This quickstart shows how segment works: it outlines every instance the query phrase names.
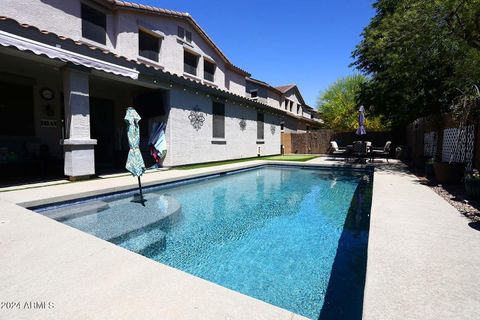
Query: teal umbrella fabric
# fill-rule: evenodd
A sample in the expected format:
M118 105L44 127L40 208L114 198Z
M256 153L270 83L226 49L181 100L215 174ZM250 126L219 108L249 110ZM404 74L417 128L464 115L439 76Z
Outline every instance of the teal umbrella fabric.
M126 113L124 120L126 121L128 129L127 134L130 148L126 164L126 169L134 176L140 177L146 170L143 158L139 149L140 136L139 129L139 122L141 118L134 108L128 107Z

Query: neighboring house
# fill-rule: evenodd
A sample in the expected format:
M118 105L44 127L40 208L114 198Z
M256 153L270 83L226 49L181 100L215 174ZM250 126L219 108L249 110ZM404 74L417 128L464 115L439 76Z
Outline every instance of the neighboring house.
M305 104L296 86L274 88L263 82L250 78L250 74L232 63L189 14L121 1L109 0L21 0L5 0L0 10L0 95L2 99L0 115L5 124L0 127L0 152L13 153L25 159L48 151L49 156L64 160L64 173L72 178L92 175L99 170L123 167L128 150L123 117L127 106L134 106L140 115L141 149L148 166L152 161L146 145L153 121L165 121L168 153L163 165L168 166L276 154L281 153L280 134L284 125L287 131L305 131L319 126L320 122L313 116L315 112Z
M299 121L292 117L285 118L283 125L282 132L307 132L318 127L320 125L324 122L319 118L319 114L311 107L306 104L298 88L295 84L288 84L290 85L278 86L274 88L282 94L281 108L288 113L293 114L299 119L310 119L310 122L304 121Z

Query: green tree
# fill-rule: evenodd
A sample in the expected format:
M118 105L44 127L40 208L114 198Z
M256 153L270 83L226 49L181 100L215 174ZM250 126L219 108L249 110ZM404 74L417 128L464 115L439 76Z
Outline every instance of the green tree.
M317 102L317 108L321 115L322 120L324 120L326 127L338 130L347 131L354 131L358 126L358 109L360 105L357 98L361 89L368 81L365 76L357 74L338 79L327 89L321 94ZM366 129L370 131L377 131L386 129L388 126L379 116L371 117L367 113L366 120Z
M364 31L362 40L353 53L355 60L354 65L365 74L369 76L370 81L363 83L358 99L373 113L383 115L392 121L392 125L402 126L418 117L449 110L456 105L461 109L462 103L454 104L458 98L467 96L478 83L480 74L480 0L378 0L374 5L376 14Z

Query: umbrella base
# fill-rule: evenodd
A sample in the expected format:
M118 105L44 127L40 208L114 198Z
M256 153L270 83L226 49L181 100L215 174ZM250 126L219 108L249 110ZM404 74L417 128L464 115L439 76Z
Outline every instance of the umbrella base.
M133 195L133 199L130 201L133 203L141 203L143 206L144 204L147 200L145 199L143 195L137 193Z

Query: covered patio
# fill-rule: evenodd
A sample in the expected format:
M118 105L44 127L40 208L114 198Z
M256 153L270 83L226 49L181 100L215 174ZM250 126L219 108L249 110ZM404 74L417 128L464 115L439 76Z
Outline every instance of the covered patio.
M7 33L0 34L0 92L1 100L0 115L5 121L0 130L0 176L2 186L56 179L66 176L72 179L80 179L98 174L122 172L128 149L123 117L127 106L135 106L145 120L141 124L142 141L147 141L152 119L165 121L168 117L169 94L167 88L150 81L139 80L138 65L102 52L89 53L90 49L50 34L44 34L33 28L21 27L15 22L1 20L3 28L15 30L17 34L23 32L22 43ZM141 145L142 152L148 153L146 145ZM52 41L52 47L43 43ZM32 40L42 38L42 43Z

